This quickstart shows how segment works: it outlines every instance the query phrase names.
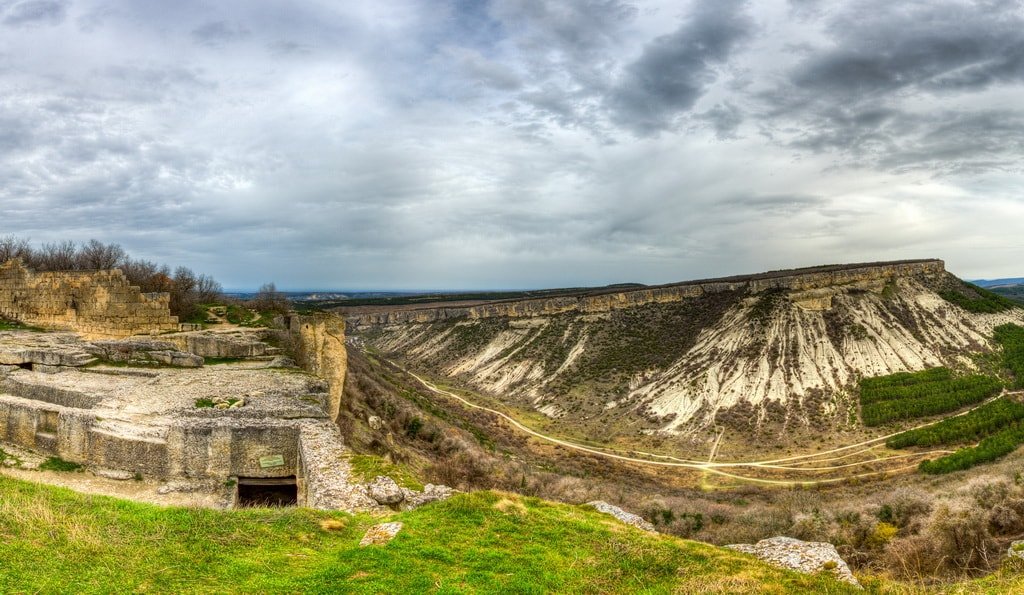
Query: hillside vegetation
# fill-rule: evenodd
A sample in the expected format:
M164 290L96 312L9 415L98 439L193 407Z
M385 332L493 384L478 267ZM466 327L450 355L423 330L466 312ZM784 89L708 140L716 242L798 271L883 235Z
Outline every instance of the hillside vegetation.
M955 377L946 368L936 368L915 373L904 373L861 380L862 418L866 426L876 426L890 422L946 413L981 401L1002 391L1002 383L997 379L982 375Z
M385 519L299 509L252 509L225 511L157 507L92 496L0 477L0 592L150 592L161 593L216 592L394 593L445 592L539 593L544 592L696 593L705 592L851 593L855 590L827 576L807 576L775 569L748 556L702 544L646 533L626 526L587 507L576 507L492 492L471 493ZM368 527L383 520L401 521L405 526L393 542L383 546L357 546Z

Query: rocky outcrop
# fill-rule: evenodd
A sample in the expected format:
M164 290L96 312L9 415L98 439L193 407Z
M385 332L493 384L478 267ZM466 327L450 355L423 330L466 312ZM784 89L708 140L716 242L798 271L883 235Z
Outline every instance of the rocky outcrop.
M372 526L364 535L359 544L362 547L373 545L383 545L388 543L400 532L403 527L402 522L389 522Z
M345 321L340 316L319 313L311 316L292 315L286 318L285 323L294 344L297 363L304 369L324 379L328 385L328 400L326 404L326 411L330 419L337 419L341 402L347 370L347 354L345 342Z
M218 331L203 331L178 333L162 337L162 340L170 342L179 350L205 358L250 358L274 355L278 352L264 342L266 331L253 329L226 332Z
M190 353L178 350L174 343L141 338L123 340L95 341L91 345L95 349L94 353L103 360L121 363L157 363L180 367L201 367L204 362L203 357Z
M635 527L645 531L654 532L655 530L654 525L637 515L626 511L618 507L603 501L593 501L586 504L593 507L598 511L612 516L624 523Z
M501 301L462 307L397 308L346 315L348 324L358 329L376 326L411 323L428 323L454 319L479 319L499 317L517 318L555 315L570 312L590 314L657 303L670 303L718 292L744 290L752 294L781 289L797 292L861 283L885 283L896 278L919 277L940 277L945 274L944 262L937 259L815 267L724 278L627 289L601 289L546 298ZM828 297L816 297L805 302L813 308L820 308Z
M382 505L395 505L406 499L400 487L392 478L385 476L378 476L366 486L370 497Z
M755 544L737 544L724 547L752 555L775 566L809 574L824 572L833 574L840 580L855 585L860 586L846 563L839 555L833 544L822 542L807 542L782 536L762 540Z
M108 337L124 337L139 334L158 333L178 330L178 319L170 314L168 293L143 294L138 287L132 286L120 270L36 272L25 267L19 258L0 264L0 316L32 325L54 330L69 330L91 336Z

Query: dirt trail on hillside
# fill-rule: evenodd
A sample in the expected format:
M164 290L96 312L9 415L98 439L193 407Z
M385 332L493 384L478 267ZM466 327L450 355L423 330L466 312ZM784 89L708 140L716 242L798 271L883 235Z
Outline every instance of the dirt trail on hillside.
M737 462L713 462L718 440L706 462L637 451L632 451L635 456L629 456L553 437L532 429L503 412L474 403L459 395L439 387L411 371L396 365L432 392L452 398L469 407L487 412L500 417L517 429L539 439L564 447L615 460L637 464L687 468L715 474L742 481L776 485L811 485L836 483L858 478L866 478L917 469L917 463L910 465L832 478L798 479L767 479L723 470L729 468L782 471L792 473L813 472L818 473L928 456L947 454L953 451L939 449L915 453L904 453L883 457L876 457L863 461L816 467L804 467L796 466L806 463L812 464L847 458L869 452L896 433L821 452L772 460ZM818 458L846 450L854 451L832 459ZM914 429L930 426L938 421L918 425ZM669 460L658 461L639 457L655 457ZM957 415L963 415L978 407L974 407ZM1022 393L1011 393L1005 392L999 396ZM788 465L779 463L801 461Z

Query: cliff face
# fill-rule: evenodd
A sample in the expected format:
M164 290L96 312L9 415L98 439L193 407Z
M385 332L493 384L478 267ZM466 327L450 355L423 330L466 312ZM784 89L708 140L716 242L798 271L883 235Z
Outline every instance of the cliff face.
M430 307L410 309L392 309L346 316L349 326L358 329L381 325L412 323L427 323L456 319L478 319L502 317L514 318L555 315L569 312L598 313L650 304L671 303L715 293L743 291L753 294L773 290L810 291L854 284L877 286L896 278L919 277L939 278L945 274L944 263L939 259L901 262L819 267L735 277L718 280L688 282L626 290L599 289L591 292L540 299L503 301L464 307Z
M347 369L347 353L345 345L345 321L337 316L326 314L318 314L311 316L291 316L288 321L288 327L291 335L296 342L296 356L301 367L325 380L328 384L327 414L331 420L335 420L339 412Z
M960 283L936 260L809 269L625 291L619 290L541 300L502 302L458 309L439 308L383 313L376 318L363 316L360 332L368 343L408 365L462 381L482 391L568 424L585 423L594 429L627 426L642 431L686 432L724 423L834 426L850 422L850 389L858 378L939 365L974 366L970 354L988 351L993 327L1006 322L1024 322L1024 310L974 315L940 297L937 292Z

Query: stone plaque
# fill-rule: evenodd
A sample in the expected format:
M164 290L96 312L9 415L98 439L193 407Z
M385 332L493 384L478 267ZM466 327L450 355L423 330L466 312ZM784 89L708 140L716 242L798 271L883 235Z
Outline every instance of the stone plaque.
M283 455L277 454L279 455L273 455L260 457L259 461L261 468L267 468L284 466L285 463Z

